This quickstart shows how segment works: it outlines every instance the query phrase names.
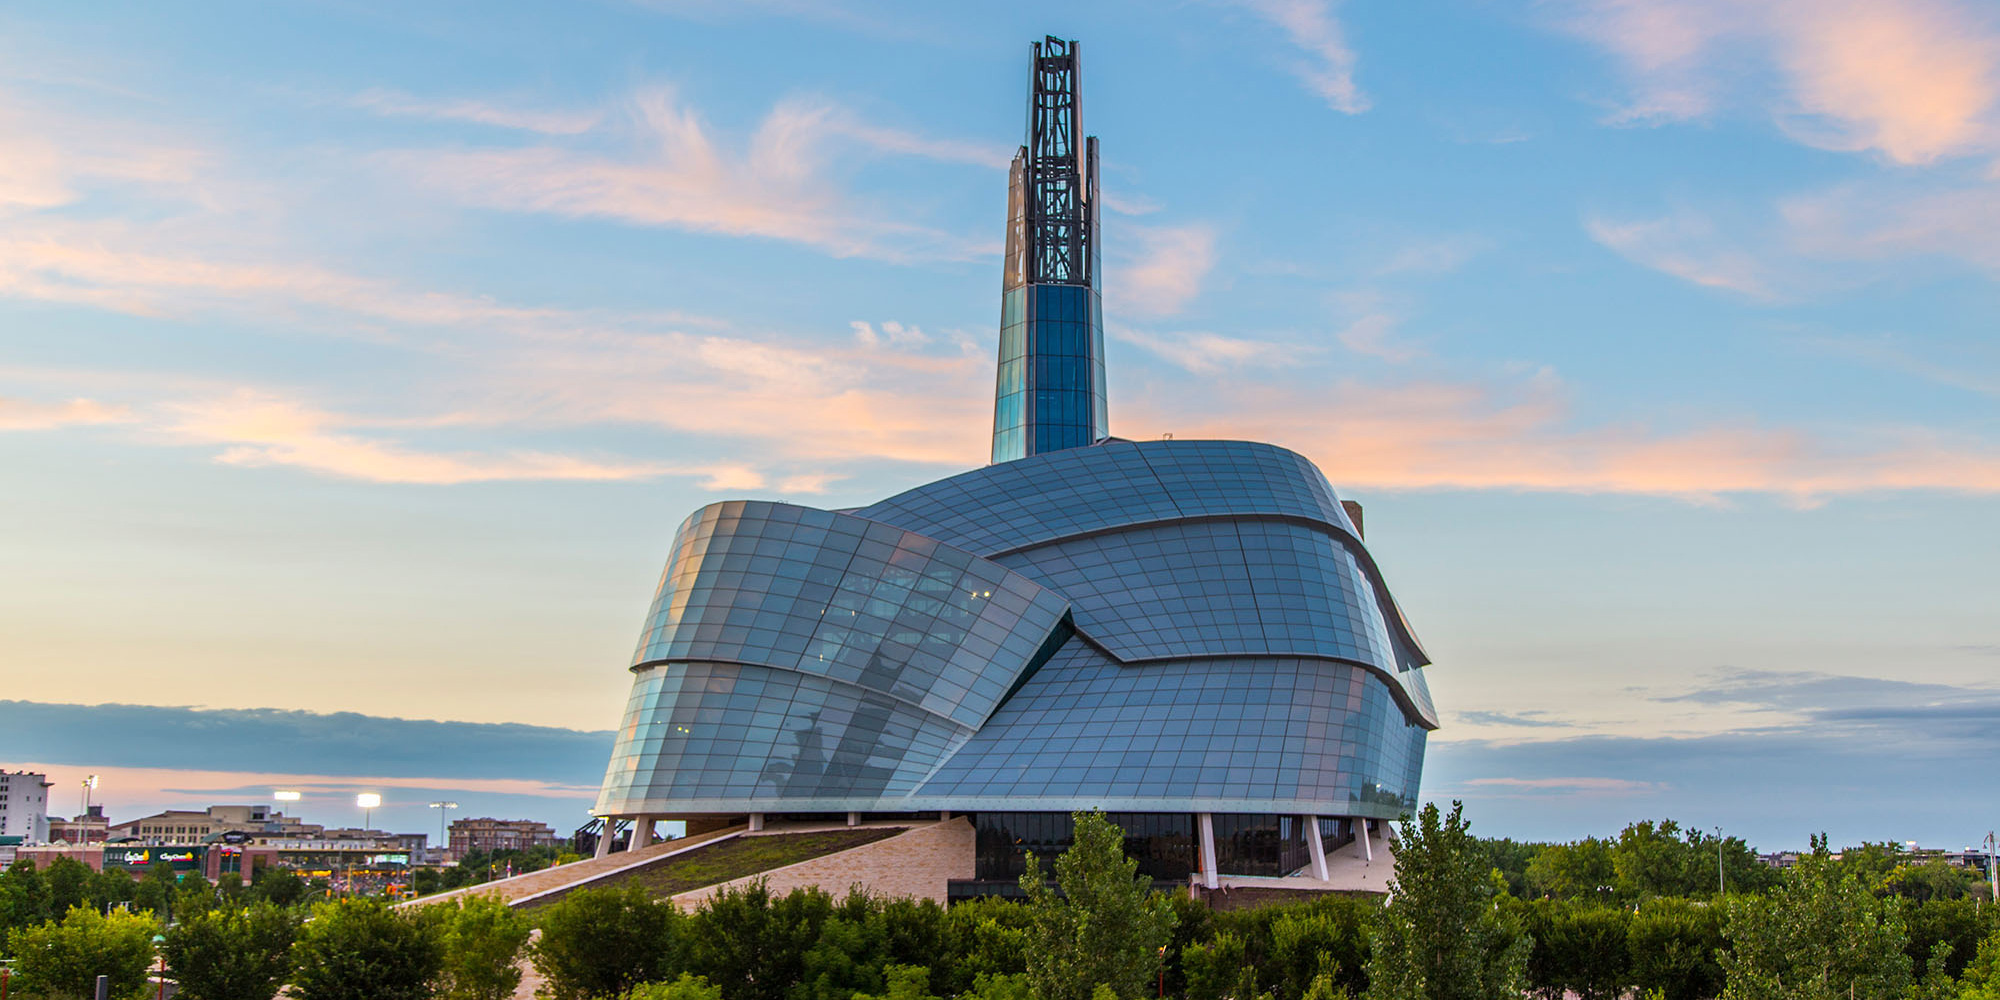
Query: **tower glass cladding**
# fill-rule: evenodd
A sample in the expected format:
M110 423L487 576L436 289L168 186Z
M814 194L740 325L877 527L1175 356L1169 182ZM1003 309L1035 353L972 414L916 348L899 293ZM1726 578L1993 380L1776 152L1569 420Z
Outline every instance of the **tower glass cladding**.
M1094 141L1076 151L1076 46L1052 39L1036 46L1029 143L1015 161L992 463L849 511L743 500L707 505L682 523L630 666L634 682L595 812L603 817L686 817L951 811L974 816L980 877L1000 886L1019 866L1022 844L1060 850L1073 809L1106 809L1127 830L1127 849L1153 876L1283 875L1415 806L1428 731L1438 723L1422 670L1429 661L1332 485L1307 458L1273 445L1236 441L1126 441L1108 436L1097 286Z
M1099 263L1097 138L1080 139L1080 67L1077 43L1050 38L1033 45L1027 135L1011 166L994 427L991 460L997 463L1057 450L1089 445L1108 437Z

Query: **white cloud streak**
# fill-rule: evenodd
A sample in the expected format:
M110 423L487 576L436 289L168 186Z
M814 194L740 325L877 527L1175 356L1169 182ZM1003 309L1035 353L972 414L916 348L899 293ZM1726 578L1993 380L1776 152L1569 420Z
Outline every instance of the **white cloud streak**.
M1231 0L1234 4L1250 11L1280 29L1299 53L1288 61L1293 73L1307 89L1335 110L1348 114L1358 114L1369 110L1370 102L1355 81L1355 54L1346 42L1344 29L1335 15L1333 0Z

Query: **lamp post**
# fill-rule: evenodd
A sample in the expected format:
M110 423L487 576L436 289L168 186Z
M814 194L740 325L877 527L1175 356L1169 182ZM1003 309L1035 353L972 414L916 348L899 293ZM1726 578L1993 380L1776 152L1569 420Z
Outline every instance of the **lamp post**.
M1724 844L1720 827L1716 826L1714 830L1717 843L1718 861L1718 879L1719 895L1726 896L1726 879L1724 874L1723 851Z
M89 814L92 795L93 790L99 785L99 775L91 774L82 779L81 783L83 794L83 811L86 816Z
M429 807L438 809L440 813L440 835L439 842L440 858L442 859L448 856L448 844L446 826L447 814L449 810L459 808L459 803L447 801L430 802Z
M380 806L382 802L381 796L377 793L368 792L358 794L355 799L356 806L364 809L364 833L370 826L372 813L372 809Z
M1996 841L1996 833L1990 830L1985 839L1989 854L1987 870L1989 877L1989 884L1993 901L2000 905L2000 865L1996 865L1996 860L2000 860L2000 851L1996 851L1996 847L2000 847L2000 841Z

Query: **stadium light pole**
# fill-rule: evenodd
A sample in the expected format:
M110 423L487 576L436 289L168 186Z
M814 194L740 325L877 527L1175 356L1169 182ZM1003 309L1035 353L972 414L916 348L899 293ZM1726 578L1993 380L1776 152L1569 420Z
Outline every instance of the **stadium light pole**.
M355 800L356 805L364 809L364 831L369 828L371 821L372 809L381 805L382 799L378 793L359 793Z
M89 814L92 795L93 790L99 785L99 775L91 774L82 779L81 783L83 794L83 810L85 815Z
M440 813L440 837L439 842L440 858L448 857L448 844L446 828L446 820L448 811L459 807L459 803L446 801L429 802L429 807L438 809Z

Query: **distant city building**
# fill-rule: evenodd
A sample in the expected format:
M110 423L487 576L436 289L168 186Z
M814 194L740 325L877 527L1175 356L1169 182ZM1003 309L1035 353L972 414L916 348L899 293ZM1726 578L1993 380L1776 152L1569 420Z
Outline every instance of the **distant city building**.
M21 844L41 844L49 840L48 789L52 787L46 775L22 771L10 772L0 771L0 837L21 837Z
M220 805L201 810L172 810L110 826L107 840L136 840L152 845L198 844L215 835L232 832L291 838L319 836L324 827L314 824L307 824L264 805Z
M556 846L559 842L554 830L545 823L529 820L506 820L485 817L457 819L449 825L449 857L455 862L473 851L527 850L535 847Z
M103 843L109 836L109 824L101 804L92 804L85 812L70 819L53 818L49 820L49 842L71 845L81 845Z

